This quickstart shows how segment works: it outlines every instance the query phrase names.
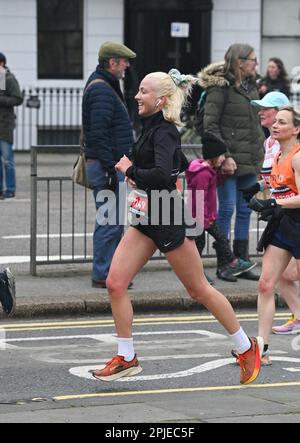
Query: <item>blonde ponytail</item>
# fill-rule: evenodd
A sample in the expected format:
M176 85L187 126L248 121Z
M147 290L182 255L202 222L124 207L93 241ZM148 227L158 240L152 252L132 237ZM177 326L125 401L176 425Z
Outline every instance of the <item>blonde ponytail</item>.
M162 97L166 97L166 103L162 110L165 120L173 123L178 126L182 126L181 117L181 111L187 100L190 95L193 85L197 82L196 78L190 75L182 75L178 70L172 69L168 74L161 72L150 73L146 76L153 81L156 93L158 98Z

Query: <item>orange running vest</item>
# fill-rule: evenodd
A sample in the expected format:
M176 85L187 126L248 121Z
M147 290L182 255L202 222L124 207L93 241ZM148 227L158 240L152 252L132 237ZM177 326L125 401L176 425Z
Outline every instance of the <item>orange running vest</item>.
M295 172L292 166L292 162L293 158L300 150L300 144L297 144L290 153L286 159L279 164L279 160L281 155L281 150L275 157L271 174L270 183L272 190L272 195L276 200L290 198L298 195L299 194L296 183L295 176Z

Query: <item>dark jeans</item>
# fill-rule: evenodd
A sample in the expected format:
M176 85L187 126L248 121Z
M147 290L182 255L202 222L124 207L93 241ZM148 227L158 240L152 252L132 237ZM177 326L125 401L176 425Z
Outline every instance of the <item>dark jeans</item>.
M231 220L236 208L236 217L234 233L234 240L248 240L249 238L250 219L252 211L248 208L248 204L239 190L252 186L256 183L257 177L254 175L249 175L241 177L228 176L222 185L218 187L219 209L217 222L220 228L223 232L226 238L230 239Z
M99 201L100 191L106 191L106 184L107 180L105 171L98 160L88 160L86 168L88 181L94 186L93 192L96 206L97 214L93 240L93 265L92 280L106 280L108 275L113 256L122 237L124 229L124 219L120 213L124 215L124 211L126 202L119 194L119 186L115 192L115 199L112 206L109 207L107 201ZM109 211L111 217L116 220L108 224L98 223L102 216L103 220ZM124 182L124 174L118 174L119 182Z
M12 193L16 193L16 169L14 157L13 146L5 141L0 140L0 192L3 192L5 190ZM4 178L5 176L5 185L4 187ZM5 175L2 175L4 171Z

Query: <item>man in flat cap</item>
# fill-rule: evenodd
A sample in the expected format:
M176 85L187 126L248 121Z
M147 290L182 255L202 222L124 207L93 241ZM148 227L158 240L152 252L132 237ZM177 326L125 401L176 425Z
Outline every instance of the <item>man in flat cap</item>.
M119 183L124 182L124 176L115 170L115 166L124 155L128 156L133 144L133 135L132 126L119 81L124 79L126 70L130 65L130 60L136 58L136 54L127 47L121 44L112 42L106 42L101 47L99 53L99 64L87 82L83 99L82 119L83 123L83 134L86 150L86 169L88 181L93 187L97 213L97 219L94 234L93 245L94 251L92 281L92 287L106 288L106 281L113 256L122 236L124 228L124 219L118 220L120 212L118 208L125 208L125 203L119 195ZM107 190L114 191L116 205L113 209L116 215L116 223L105 224L98 222L102 215L105 219L105 211L107 211L107 202L98 197L100 192Z
M16 190L16 178L15 163L13 149L13 136L15 125L15 121L16 117L14 111L14 107L23 104L23 96L16 78L8 68L6 64L7 63L6 56L0 51L0 200L14 198Z

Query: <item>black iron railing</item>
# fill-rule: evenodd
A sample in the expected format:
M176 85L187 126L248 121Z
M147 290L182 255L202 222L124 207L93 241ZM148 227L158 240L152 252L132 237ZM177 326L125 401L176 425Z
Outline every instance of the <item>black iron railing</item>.
M16 125L14 149L18 151L29 151L31 146L36 145L75 145L78 143L81 124L81 105L83 90L80 88L28 88L24 90L24 104L16 109ZM300 108L300 91L292 93L291 102Z
M30 271L32 275L36 275L37 267L42 265L88 263L92 261L93 248L92 240L96 214L94 200L91 192L73 183L71 179L72 165L81 149L78 145L68 146L46 146L32 146L31 151L31 214ZM255 215L251 221L250 238L250 256L257 256L256 247L264 224L258 222ZM189 159L201 157L201 145L184 145L183 149ZM212 240L208 235L204 257L215 257L215 251L211 246ZM64 176L57 174L57 163L69 157L66 167L64 163L65 172ZM42 175L39 171L39 166L47 160L47 171ZM157 254L152 258L155 260L163 258L161 254ZM185 180L183 175L181 189L185 190Z
M16 109L16 125L14 149L18 151L29 150L32 145L67 145L78 144L81 124L81 112L82 88L29 88L24 91L24 104Z

